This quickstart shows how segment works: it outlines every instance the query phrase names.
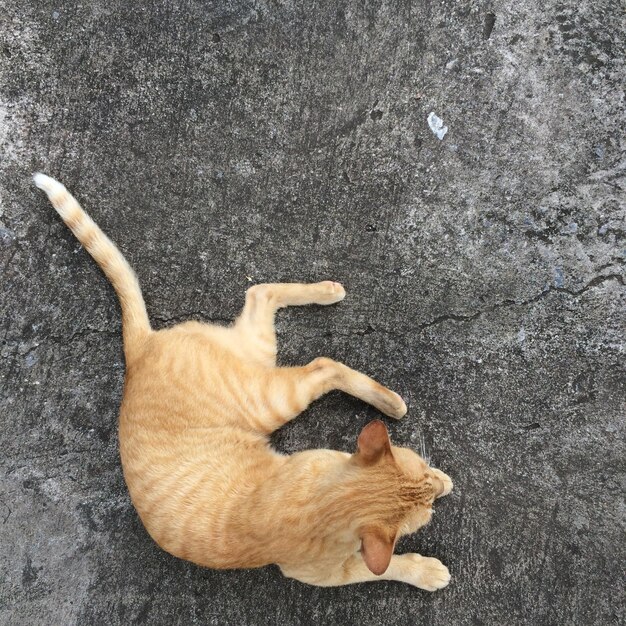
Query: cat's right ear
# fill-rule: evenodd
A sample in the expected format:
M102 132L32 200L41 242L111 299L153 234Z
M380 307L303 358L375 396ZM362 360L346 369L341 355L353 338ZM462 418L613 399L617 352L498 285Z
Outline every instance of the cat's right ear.
M370 571L374 574L380 576L387 570L392 557L395 543L395 538L390 536L381 529L377 528L373 528L362 531L361 535L361 552L363 560Z
M368 464L376 463L383 458L387 454L391 455L391 444L387 430L384 424L381 420L374 420L365 426L358 437L358 457Z

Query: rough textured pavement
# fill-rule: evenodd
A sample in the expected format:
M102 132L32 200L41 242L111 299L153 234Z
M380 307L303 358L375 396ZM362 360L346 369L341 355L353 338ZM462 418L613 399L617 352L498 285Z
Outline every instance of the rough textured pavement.
M533 624L617 624L626 621L624 596L625 360L626 159L624 10L620 0L384 1L204 1L137 3L114 0L27 3L4 0L0 28L0 224L1 296L0 624ZM370 373L402 394L410 407L406 419L388 426L396 443L425 449L432 462L453 476L456 492L438 504L433 523L399 547L441 557L454 575L450 587L434 595L392 582L322 590L284 579L275 566L256 571L214 572L171 558L150 541L130 504L118 460L116 418L124 380L119 312L112 288L29 179L36 169L61 178L126 254L140 277L152 322L157 328L190 318L220 321L236 316L250 282L333 279L344 282L349 296L338 307L286 310L279 320L282 363L303 363L323 353ZM337 393L326 397L275 437L283 452L321 446L352 450L360 428L378 413L360 402ZM425 122L432 110L449 129L440 142Z

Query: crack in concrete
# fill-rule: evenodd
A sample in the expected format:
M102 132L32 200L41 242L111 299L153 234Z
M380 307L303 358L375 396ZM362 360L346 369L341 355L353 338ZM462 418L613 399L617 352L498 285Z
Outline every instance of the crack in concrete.
M375 328L370 325L365 329L346 332L329 331L323 336L363 336L375 333L380 333L392 336L403 336L411 332L420 332L426 329L448 321L465 322L470 322L486 314L497 310L514 306L525 306L536 303L552 293L564 293L576 298L590 290L607 282L616 281L622 285L626 284L624 278L621 274L608 274L595 277L580 289L574 290L563 287L550 286L535 296L525 300L506 299L491 306L469 314L451 313L443 314L404 331Z
M121 326L120 329L113 330L105 328L100 328L87 327L73 331L69 336L61 335L48 335L41 341L39 345L42 345L45 341L50 340L54 343L63 344L73 343L76 339L83 339L93 335L99 335L101 334L113 337L121 336Z
M7 512L4 516L3 519L3 525L6 524L9 518L12 513L12 509L8 506L4 500L0 500L0 506L6 508Z
M528 299L520 301L512 299L506 299L491 306L471 314L459 314L451 313L442 315L421 324L415 328L420 331L446 321L457 321L461 322L472 321L485 314L503 308L514 306L525 306L533 304L555 292L560 293L565 293L573 297L578 297L590 290L606 282L616 281L623 285L625 284L622 274L609 274L607 275L597 276L579 290L574 290L564 287L560 287L550 286L538 294Z
M504 308L534 304L552 293L564 293L576 298L590 290L607 282L616 281L622 285L626 284L624 278L621 274L613 273L595 277L580 289L574 290L564 287L549 286L538 294L525 300L506 299L470 314L452 313L443 314L405 331L397 331L374 327L370 324L365 329L348 332L341 332L336 330L328 331L323 336L364 336L375 333L381 333L396 336L403 336L408 332L421 331L447 321L466 322L472 321L488 313ZM210 317L202 311L193 311L187 313L166 317L151 314L150 318L166 326L187 321L198 321L206 323L232 324L233 320L229 318L219 317ZM121 330L113 330L87 327L73 332L70 336L49 335L46 339L56 343L67 344L94 334L106 334L110 336L116 336L121 335ZM41 344L29 349L23 356L37 349ZM598 269L604 269L615 264L610 262Z
M155 315L150 315L150 318L162 324L166 325L183 323L187 321L198 321L204 323L225 324L230 325L234 320L231 318L215 317L211 317L202 311L193 311L187 313L166 317Z

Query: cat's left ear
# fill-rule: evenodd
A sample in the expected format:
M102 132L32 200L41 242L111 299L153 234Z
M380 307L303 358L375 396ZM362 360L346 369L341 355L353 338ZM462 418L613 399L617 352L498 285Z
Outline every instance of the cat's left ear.
M358 437L358 456L367 464L378 463L385 455L391 455L391 444L387 430L384 424L381 420L374 420L365 426Z
M364 530L361 534L361 552L363 560L370 571L374 574L380 576L387 570L392 557L395 544L395 538L391 536L383 530L379 528L372 528Z

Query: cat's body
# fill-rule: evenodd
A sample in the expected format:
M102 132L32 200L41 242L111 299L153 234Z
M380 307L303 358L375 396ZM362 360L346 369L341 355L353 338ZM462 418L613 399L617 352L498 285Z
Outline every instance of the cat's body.
M156 332L151 329L136 277L120 253L60 183L39 173L34 180L48 195L59 214L106 273L120 298L127 371L119 427L122 466L132 501L150 535L163 548L174 555L212 568L243 568L278 563L284 574L315 585L335 585L379 579L396 579L433 591L449 583L448 570L436 559L413 554L393 556L395 540L429 522L434 498L449 492L453 486L446 474L431 468L411 450L391 446L386 429L380 420L368 424L359 436L357 454L314 449L289 456L278 454L269 446L268 435L304 410L310 402L332 389L340 389L370 403L394 418L402 417L407 409L399 396L368 377L328 358L320 358L303 367L276 367L275 310L287 305L331 304L344 298L345 292L339 283L257 285L248 290L244 310L231 328L191 322Z

